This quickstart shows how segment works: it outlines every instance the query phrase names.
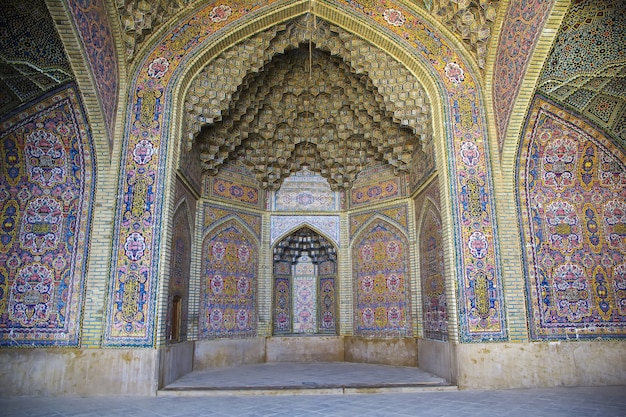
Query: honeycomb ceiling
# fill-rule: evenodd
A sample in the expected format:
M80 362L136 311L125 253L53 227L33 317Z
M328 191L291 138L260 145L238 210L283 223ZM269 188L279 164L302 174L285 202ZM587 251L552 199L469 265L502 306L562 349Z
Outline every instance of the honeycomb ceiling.
M592 0L582 0L572 4L562 23L552 50L545 63L538 86L538 90L552 99L576 111L594 122L613 138L622 148L626 149L626 53L626 11L623 0L605 0L600 2Z
M2 0L0 4L0 116L36 98L62 84L73 79L73 75L62 44L50 15L43 0Z
M369 166L391 165L397 173L407 172L412 158L430 142L430 109L420 84L405 68L380 50L338 29L319 21L312 24L306 16L269 30L232 48L210 63L193 81L186 99L186 136L199 142L204 170L214 176L225 164L238 164L248 168L265 189L277 190L284 179L306 166L326 179L333 190L349 189L360 172Z
M301 256L308 256L315 265L326 261L336 261L336 251L332 244L323 237L304 226L277 243L274 249L273 259L276 262L280 261L295 264Z

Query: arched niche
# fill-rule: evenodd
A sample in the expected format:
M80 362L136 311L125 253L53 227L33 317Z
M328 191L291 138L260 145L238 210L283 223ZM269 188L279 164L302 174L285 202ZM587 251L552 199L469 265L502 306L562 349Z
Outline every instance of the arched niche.
M285 236L274 245L272 252L272 284L273 292L272 315L272 334L277 335L338 335L338 310L337 287L338 283L337 250L329 240L307 226L303 226Z

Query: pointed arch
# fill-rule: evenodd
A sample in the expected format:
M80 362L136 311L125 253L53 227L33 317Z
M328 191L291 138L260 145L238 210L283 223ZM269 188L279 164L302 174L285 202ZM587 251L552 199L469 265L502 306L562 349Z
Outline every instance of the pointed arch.
M199 326L198 334L200 339L211 338L239 338L256 336L257 328L257 308L259 247L255 237L237 218L231 218L214 227L204 236L202 246L202 263L200 289Z
M368 222L355 237L352 244L352 254L354 314L354 332L355 336L395 337L412 335L412 319L410 287L410 267L409 242L406 233L388 221L377 216Z
M480 77L472 59L462 53L456 40L420 10L391 0L385 0L382 6L392 8L408 19L393 22L382 13L366 14L349 3L340 7L318 4L315 14L357 35L388 52L421 80L433 106L436 165L443 168L440 173L445 222L452 224L454 247L454 265L460 293L459 314L471 318L461 324L460 338L466 341L501 340L507 337L502 299L502 293L497 236L493 222L495 211L491 180L491 170ZM122 169L118 190L127 197L126 202L118 202L112 260L110 292L124 289L119 280L131 267L146 270L145 290L148 301L141 309L143 323L139 327L114 315L114 300L109 300L105 345L153 346L153 308L158 280L163 273L158 261L159 241L164 228L162 206L172 191L172 177L179 155L179 142L168 138L179 138L182 118L181 94L201 67L213 57L247 36L307 12L309 2L267 1L246 9L229 8L226 18L212 16L215 3L197 9L154 43L143 64L138 66L132 80L124 136ZM488 277L496 290L492 299L499 307L487 328L473 314L474 293L467 290L478 275ZM472 214L485 219L476 223L477 230L464 225L467 206L464 202L477 196L481 202ZM144 246L140 258L128 257L126 247L137 244ZM463 187L465 181L476 178L479 184L475 194L469 195ZM148 186L137 189L129 179L144 176ZM138 146L151 152L138 158L132 151ZM136 227L121 227L125 218ZM119 331L129 325L133 332ZM404 25L410 18L412 27Z
M446 280L441 218L437 204L427 195L418 222L417 238L419 255L419 270L421 293L422 297L421 304L423 321L422 326L424 338L448 341L448 309L446 297Z

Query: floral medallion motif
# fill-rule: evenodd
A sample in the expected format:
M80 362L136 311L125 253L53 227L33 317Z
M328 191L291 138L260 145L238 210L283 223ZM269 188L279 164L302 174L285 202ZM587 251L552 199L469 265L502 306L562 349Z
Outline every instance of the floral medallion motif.
M133 150L133 158L136 163L140 165L144 165L150 162L152 156L156 151L152 143L148 140L143 139L139 141L135 146Z
M23 218L20 240L21 248L37 255L56 249L60 240L63 216L61 203L51 197L42 197L33 200L29 203Z
M230 16L232 12L231 8L227 5L222 5L214 7L209 15L210 19L215 23L221 22L227 20L229 16Z
M590 315L591 311L591 304L590 293L588 290L588 285L584 270L581 266L574 264L566 264L556 267L554 273L554 289L557 302L557 310L560 315L574 322L580 321L584 317Z
M127 238L124 246L126 255L130 260L135 261L139 260L144 254L145 248L145 239L141 234L137 232L132 232Z
M455 62L448 62L444 70L446 75L450 82L457 86L465 80L464 70Z
M148 75L153 78L158 79L164 77L167 72L169 68L169 62L165 57L160 57L153 60L148 69Z
M386 21L390 24L394 26L401 26L405 24L406 20L406 19L401 12L401 11L394 9L388 9L383 12L383 16Z
M550 242L550 245L553 249L568 253L580 247L581 243L581 229L576 211L574 206L566 201L556 200L549 204L546 209L546 220Z
M26 140L25 153L25 159L27 170L31 181L39 183L43 187L50 187L56 184L65 183L66 171L66 156L64 147L59 137L49 132L42 130L37 130L29 135Z
M553 188L559 190L572 185L574 181L574 172L577 161L577 146L575 142L565 137L555 137L555 139L550 141L547 145L543 159L543 180L545 185ZM544 140L552 138L552 134L545 133L550 138L544 138Z
M40 323L46 323L53 308L52 303L54 299L54 292L53 273L43 265L38 263L33 263L20 270L14 280L9 305L9 318L14 321L19 322L22 326L29 327L37 326Z
M468 247L470 252L474 257L479 259L483 258L487 255L488 245L487 239L485 235L481 232L476 231L470 235L468 243Z

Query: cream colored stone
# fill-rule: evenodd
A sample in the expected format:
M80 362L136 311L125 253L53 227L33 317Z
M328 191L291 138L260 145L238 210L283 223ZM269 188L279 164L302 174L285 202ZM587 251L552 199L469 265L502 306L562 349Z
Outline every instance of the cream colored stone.
M272 337L267 339L266 350L266 354L267 362L332 362L344 360L344 338L336 336L317 336L313 337Z
M569 386L626 385L626 344L619 341L572 341L568 342L504 343L492 343L461 344L457 346L458 358L458 388L489 389Z
M71 349L51 348L49 349L20 349L0 350L0 362L2 366L0 381L0 395L5 397L16 396L97 395L155 395L157 387L157 349Z
M418 366L417 344L417 340L413 338L376 338L346 337L345 344L345 360L349 362L380 364L396 366Z

